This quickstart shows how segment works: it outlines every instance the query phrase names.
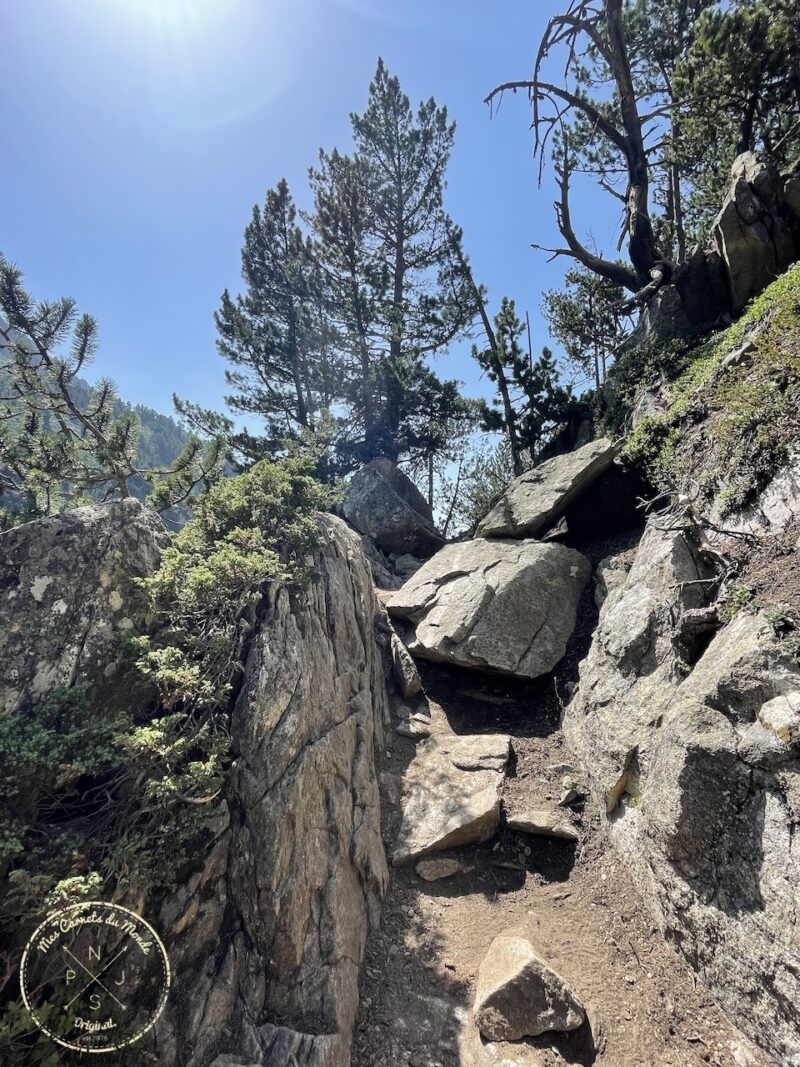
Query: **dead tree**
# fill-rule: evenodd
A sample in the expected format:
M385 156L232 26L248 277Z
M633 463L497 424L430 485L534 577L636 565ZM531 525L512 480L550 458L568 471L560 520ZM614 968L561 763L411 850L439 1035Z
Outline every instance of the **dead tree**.
M506 90L527 89L531 103L535 150L543 167L545 149L554 131L560 131L564 151L556 169L561 194L555 205L558 225L566 247L544 250L571 257L599 275L632 291L631 305L647 303L671 277L674 269L656 241L648 209L650 163L645 142L645 123L654 117L640 114L623 24L623 0L572 0L566 13L550 19L539 46L532 79L500 84L485 99L490 104ZM569 197L570 178L575 164L565 117L572 112L583 117L600 138L604 138L618 156L628 180L624 196L602 182L604 188L618 196L624 203L624 224L620 246L626 237L631 268L590 252L575 234L570 218ZM614 91L611 101L599 105L581 93L546 81L541 77L543 61L559 46L567 49L565 73L588 51L606 65Z

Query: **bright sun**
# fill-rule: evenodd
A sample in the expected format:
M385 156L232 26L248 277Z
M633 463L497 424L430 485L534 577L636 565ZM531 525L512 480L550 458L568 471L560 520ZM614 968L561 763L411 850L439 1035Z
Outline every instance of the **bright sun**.
M250 115L272 100L285 84L296 23L292 16L292 0L103 0L100 17L115 23L110 32L129 35L129 47L142 73L142 88L148 91L155 109L172 125L195 130L232 122Z

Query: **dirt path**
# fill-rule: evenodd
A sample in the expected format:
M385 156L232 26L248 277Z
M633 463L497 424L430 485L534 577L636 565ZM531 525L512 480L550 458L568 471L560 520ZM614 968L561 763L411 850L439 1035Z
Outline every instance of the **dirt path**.
M735 1029L652 924L618 858L608 849L597 814L590 803L579 816L580 844L512 832L505 827L487 844L451 851L462 863L465 872L443 881L425 884L410 866L393 869L380 932L373 936L367 950L353 1057L354 1067L547 1067L566 1064L612 1067L776 1067ZM422 667L426 696L434 732L511 734L513 755L504 789L504 806L549 807L557 804L567 766L573 765L559 729L559 699L567 699L595 621L588 591L572 648L555 677L524 684L438 667ZM524 926L542 955L567 979L587 1010L587 1023L578 1031L511 1044L485 1044L469 1020L478 969L494 937L506 928ZM381 774L385 843L390 854L397 836L404 779L415 752L415 742L391 733Z

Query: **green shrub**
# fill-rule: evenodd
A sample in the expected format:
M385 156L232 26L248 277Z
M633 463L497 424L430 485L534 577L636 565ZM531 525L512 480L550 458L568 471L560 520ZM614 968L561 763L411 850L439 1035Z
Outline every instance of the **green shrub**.
M92 711L81 688L59 690L36 706L0 715L0 929L18 951L44 911L87 896L129 890L157 897L173 889L205 856L231 759L229 713L255 610L268 582L303 583L311 573L320 527L315 511L326 503L325 490L312 478L310 462L294 457L276 463L260 462L246 473L214 485L195 504L194 518L172 540L155 575L138 582L157 624L153 633L127 637L124 657L129 685L150 695L149 710L135 716L124 710ZM0 1030L0 1045L14 1046L14 1019Z
M669 385L669 406L664 414L645 418L630 436L622 456L641 469L661 492L695 485L705 501L715 500L724 515L748 505L786 462L800 439L797 411L800 400L800 264L781 277L760 296L734 326L675 357L670 365L681 370ZM749 339L754 350L741 362L723 368L723 360Z
M751 587L744 585L738 585L732 588L726 599L721 611L722 620L727 623L742 611L747 609L753 604L755 593Z

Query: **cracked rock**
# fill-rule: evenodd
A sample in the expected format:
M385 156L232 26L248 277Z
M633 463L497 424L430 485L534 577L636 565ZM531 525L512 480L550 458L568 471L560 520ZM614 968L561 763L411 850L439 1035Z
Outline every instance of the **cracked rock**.
M431 738L421 745L408 773L408 793L403 803L403 816L393 860L397 866L428 854L471 843L479 843L493 836L499 824L501 798L500 793L510 749L510 739L505 735L456 736Z
M476 536L488 538L522 538L538 536L548 529L586 489L610 467L618 450L608 438L595 440L572 452L554 457L525 472L512 481L499 501L477 527Z
M143 624L148 606L133 580L152 574L169 539L160 517L136 499L129 499L77 508L59 515L33 521L0 534L0 694L0 710L13 710L49 696L54 689L78 685L87 686L88 706L106 709L122 706L131 709L134 693L121 677L121 638L125 632Z
M447 546L417 572L403 588L386 598L388 612L411 621L416 628L408 650L422 658L531 678L551 671L564 655L568 641L574 629L578 602L592 570L583 554L559 544L521 541L479 539Z

